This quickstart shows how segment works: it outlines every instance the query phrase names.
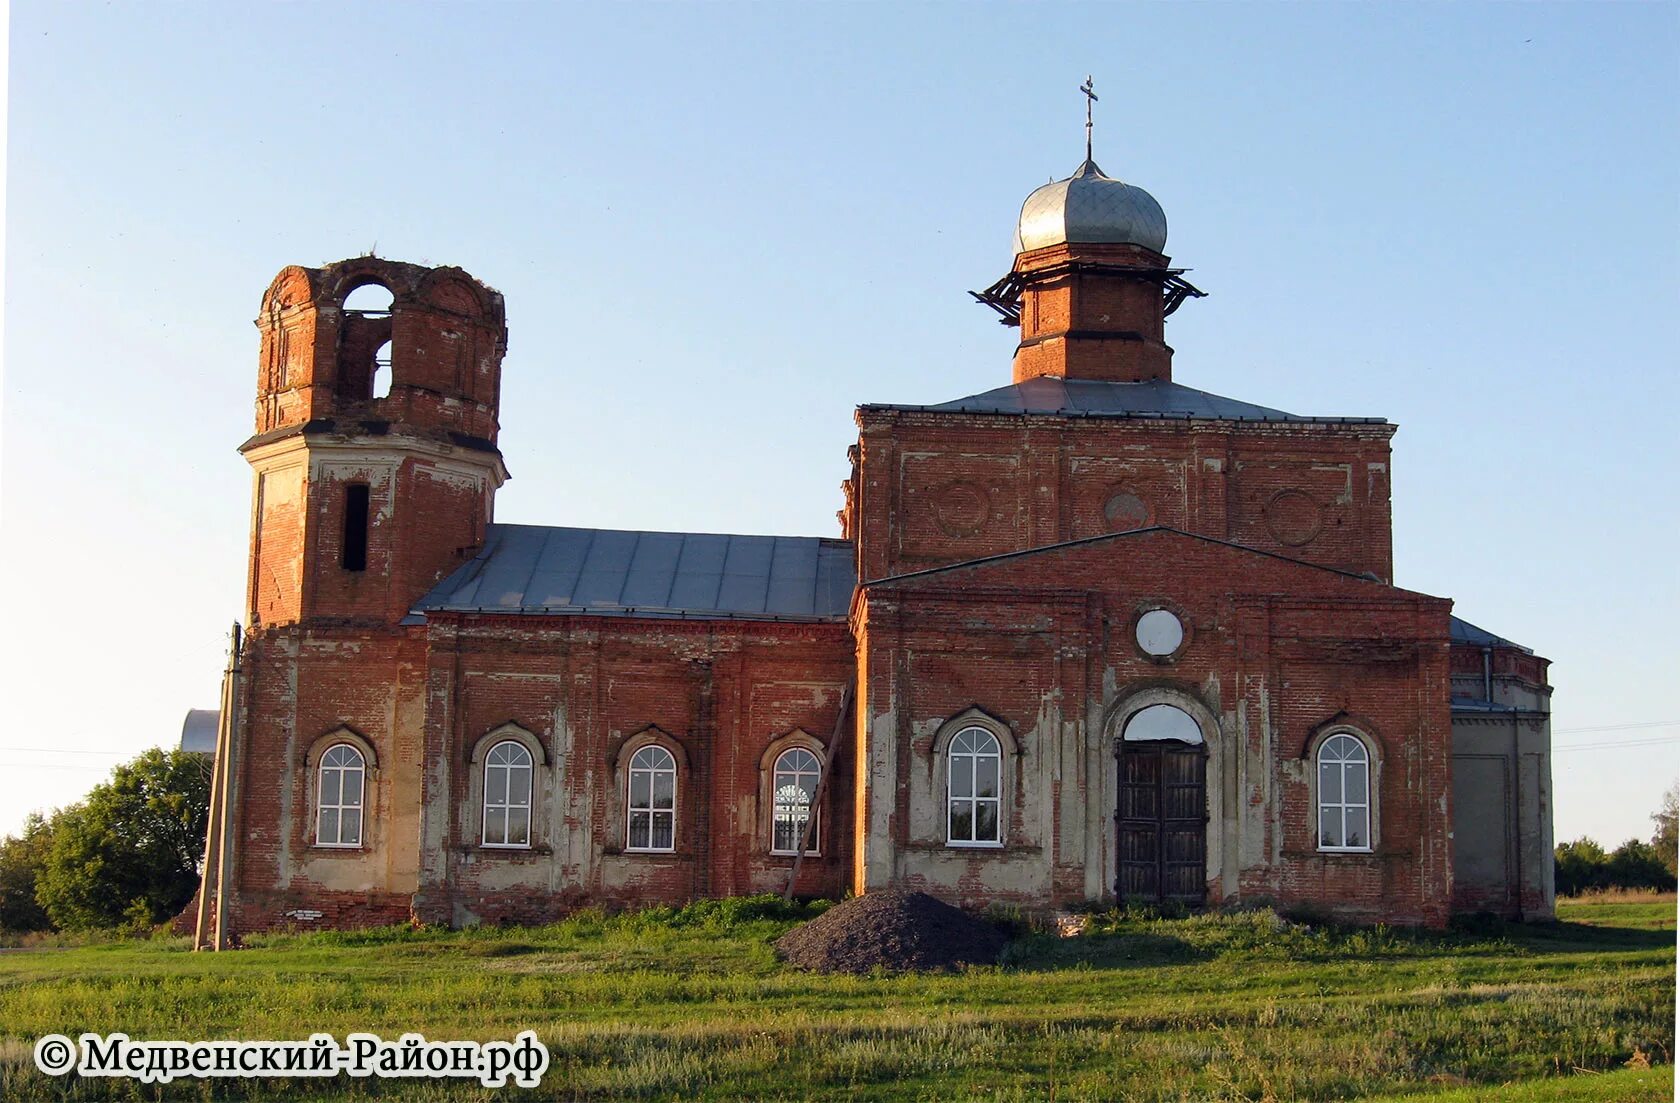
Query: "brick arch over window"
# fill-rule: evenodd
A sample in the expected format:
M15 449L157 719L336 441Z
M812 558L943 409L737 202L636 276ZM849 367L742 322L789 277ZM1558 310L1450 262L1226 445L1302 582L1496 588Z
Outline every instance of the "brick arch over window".
M468 317L475 318L487 312L486 298L478 281L458 267L445 267L428 271L421 277L416 288L416 295L433 306Z
M755 850L767 854L774 850L775 788L775 768L782 755L793 749L804 749L814 756L824 777L830 767L824 746L818 738L802 729L797 728L769 742L759 759L758 809L756 817L757 831L754 846ZM824 810L831 802L825 798L817 811L816 835L807 854L814 856L823 852L825 841L829 833L828 816ZM793 857L778 853L778 857Z
M1006 757L1019 757L1023 752L1012 727L1009 723L977 705L971 706L943 722L935 731L930 747L930 755L937 756L948 752L950 743L957 733L969 726L985 728L998 738Z
M415 298L417 279L426 269L402 262L386 261L376 257L362 257L341 262L329 268L330 275L320 290L318 300L323 305L342 305L357 289L376 284L391 293L392 309Z
M279 311L315 301L318 293L311 270L297 265L290 265L279 272L264 295L262 309L264 313Z
M321 734L306 747L302 758L304 786L303 815L298 817L303 845L318 855L340 854L352 856L365 854L379 847L383 840L383 817L381 813L378 755L372 741L348 725L340 725ZM362 777L360 843L353 846L320 845L318 838L322 760L331 749L342 745L354 749L362 759Z
M522 746L531 757L532 763L528 841L523 848L538 849L547 844L550 825L546 812L552 790L553 764L541 739L517 723L508 721L489 730L471 745L468 752L469 772L468 794L462 809L462 837L470 846L506 848L506 844L485 843L485 772L487 755L496 747L508 741Z
M489 730L470 746L468 753L468 762L475 766L481 764L489 750L498 743L510 739L523 744L532 755L534 766L547 767L552 764L547 750L540 738L516 722L508 721Z
M1173 706L1188 714L1195 722L1202 735L1203 743L1210 748L1210 754L1221 738L1221 729L1216 715L1193 691L1181 685L1165 683L1154 683L1139 686L1122 696L1110 707L1104 727L1104 741L1112 750L1123 739L1126 726L1132 717L1148 708L1158 705Z
M1299 757L1310 762L1315 757L1317 749L1328 735L1337 730L1351 730L1357 733L1376 755L1386 755L1388 748L1387 741L1373 722L1363 715L1343 710L1307 729L1299 745Z

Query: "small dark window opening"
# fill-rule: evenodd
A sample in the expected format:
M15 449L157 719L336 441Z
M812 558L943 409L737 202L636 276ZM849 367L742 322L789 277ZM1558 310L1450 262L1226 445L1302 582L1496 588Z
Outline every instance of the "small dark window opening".
M342 567L349 571L362 571L366 569L370 498L368 484L348 484L346 491L342 552Z

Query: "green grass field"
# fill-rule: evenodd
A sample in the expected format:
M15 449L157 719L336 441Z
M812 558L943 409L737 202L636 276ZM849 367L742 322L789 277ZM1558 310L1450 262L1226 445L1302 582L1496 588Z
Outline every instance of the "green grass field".
M764 903L726 902L616 917L585 915L545 928L448 932L399 929L259 938L243 951L192 955L178 939L0 951L0 1097L7 1100L156 1099L536 1099L1241 1100L1641 1101L1671 1099L1675 1018L1675 902L1672 896L1564 903L1558 924L1446 935L1283 926L1268 913L1167 920L1105 916L1079 939L1029 935L1012 945L1003 966L944 976L818 977L783 968L768 943L794 921ZM303 1039L317 1031L423 1032L428 1038L507 1038L534 1028L553 1055L540 1089L490 1091L473 1082L256 1080L186 1081L164 1086L117 1080L49 1079L34 1070L30 1048L39 1034L124 1031L135 1039Z

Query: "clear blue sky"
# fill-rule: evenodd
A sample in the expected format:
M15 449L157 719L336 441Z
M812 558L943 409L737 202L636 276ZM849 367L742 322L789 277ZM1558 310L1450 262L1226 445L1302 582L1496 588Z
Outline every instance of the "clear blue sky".
M72 801L121 757L175 738L187 707L214 706L226 627L240 615L251 485L235 446L251 432L259 296L278 269L363 253L461 266L506 293L510 323L501 442L514 477L497 502L502 521L831 535L856 402L943 400L1008 383L1012 335L965 295L1006 271L1013 218L1029 189L1074 169L1083 151L1081 79L1096 75L1098 163L1155 194L1170 216L1169 251L1212 296L1187 305L1168 326L1181 383L1302 413L1382 415L1398 422L1393 489L1397 581L1458 600L1458 613L1554 659L1557 836L1645 837L1662 789L1680 768L1676 648L1676 306L1680 301L1680 5L1230 5L67 5L13 4L0 560L0 832L32 809Z

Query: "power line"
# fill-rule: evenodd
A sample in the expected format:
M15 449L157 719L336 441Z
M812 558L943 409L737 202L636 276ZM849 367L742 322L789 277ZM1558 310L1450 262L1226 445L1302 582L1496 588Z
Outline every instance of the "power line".
M1593 744L1582 744L1557 746L1553 748L1553 753L1565 753L1579 751L1669 745L1680 743L1680 736L1673 737L1661 737L1650 739L1621 741Z
M36 753L93 755L122 757L142 753L139 751L121 751L66 748L18 747L0 746L0 753Z
M1567 734L1638 729L1680 726L1680 720L1663 720L1575 728L1555 729L1553 734Z

